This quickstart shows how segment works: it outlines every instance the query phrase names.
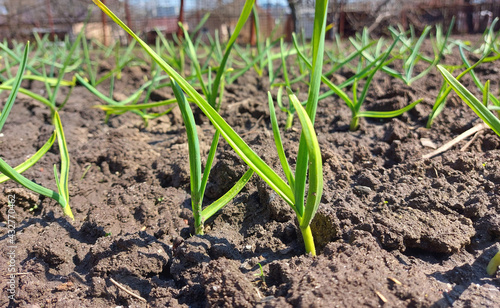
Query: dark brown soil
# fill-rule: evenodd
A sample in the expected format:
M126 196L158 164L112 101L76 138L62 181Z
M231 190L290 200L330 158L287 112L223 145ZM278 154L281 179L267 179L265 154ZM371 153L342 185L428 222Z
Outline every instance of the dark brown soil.
M488 261L497 252L500 229L500 138L489 130L480 132L464 152L459 149L470 140L465 140L443 154L431 159L420 158L433 149L422 146L422 138L430 138L438 147L480 122L475 114L453 94L431 130L424 128L442 79L435 69L430 75L409 87L382 74L378 74L364 109L387 110L401 107L421 97L425 100L413 110L395 119L379 120L362 119L359 131L349 132L350 111L336 95L321 101L318 109L316 128L323 153L324 195L312 227L319 253L318 257L305 256L301 236L291 209L255 175L238 197L207 223L205 236L193 236L190 204L187 141L178 109L144 126L142 120L132 113L114 117L105 125L103 112L91 106L101 103L82 86L77 86L61 114L71 158L70 195L76 221L70 221L53 200L41 197L11 182L1 185L0 218L6 222L8 195L15 195L17 242L15 252L18 273L15 300L9 302L6 283L2 283L0 306L37 307L178 307L380 307L494 307L500 303L499 276L489 277L485 271ZM251 71L227 87L222 115L266 162L278 170L279 162L273 145L266 94L270 83ZM47 108L20 94L0 138L2 157L15 166L43 145L52 132ZM247 168L226 143L222 140L206 194L207 203L221 197ZM52 167L59 162L58 150L55 146L38 164L25 173L27 177L55 190ZM127 69L114 91L128 96L143 80L141 70ZM214 131L206 118L195 110L205 158ZM491 90L498 94L499 62L476 70L483 81L491 77ZM296 152L300 129L297 119L292 129L282 135L290 158ZM0 252L1 273L7 277L8 247L7 226L2 222ZM171 96L170 91L161 89L151 97L159 100ZM119 289L112 280L146 300L142 301ZM445 58L445 63L461 63L456 54ZM30 90L43 91L44 85L33 82ZM108 93L107 84L102 84L99 90ZM300 97L304 98L307 92L302 87Z

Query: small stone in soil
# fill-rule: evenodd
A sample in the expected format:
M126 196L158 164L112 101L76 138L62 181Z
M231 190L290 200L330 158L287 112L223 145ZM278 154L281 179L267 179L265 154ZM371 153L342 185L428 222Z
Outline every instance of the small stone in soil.
M362 194L369 194L372 190L371 188L366 186L358 185L359 186L355 186L354 189L358 192Z

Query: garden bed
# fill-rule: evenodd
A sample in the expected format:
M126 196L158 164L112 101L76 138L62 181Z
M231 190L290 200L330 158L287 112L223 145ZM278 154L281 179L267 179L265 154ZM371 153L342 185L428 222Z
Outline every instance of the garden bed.
M403 107L421 97L425 101L396 119L380 120L361 119L359 131L348 131L351 115L344 102L335 95L320 101L315 126L322 153L324 173L324 194L312 226L318 252L316 257L304 255L304 245L292 210L256 174L237 197L207 222L205 236L194 236L189 190L189 173L187 140L181 114L177 108L144 126L142 119L131 113L111 117L105 124L103 111L91 107L103 103L82 86L76 86L66 106L60 112L71 158L70 201L76 220L65 217L56 202L31 192L10 181L2 186L0 218L6 222L8 196L15 196L15 218L18 224L15 257L18 267L17 295L11 305L23 307L114 307L216 306L237 307L431 307L491 307L500 302L499 279L486 275L485 266L497 251L500 234L500 138L487 128L440 155L425 159L421 157L481 122L477 117L456 95L450 95L446 108L429 130L424 127L443 79L436 69L410 86L377 72L364 108L368 110L391 110ZM227 87L221 115L271 167L280 169L272 135L267 104L268 81L251 70ZM17 165L43 145L52 133L49 109L20 93L0 138L3 157L12 165ZM223 195L246 170L245 165L222 139L206 192L207 203ZM125 69L121 80L116 81L114 95L126 97L138 88L151 73L147 67L133 66ZM24 176L54 189L52 168L60 161L56 146ZM199 110L194 109L204 158L208 152L213 132L211 124ZM475 70L481 80L491 79L491 90L498 91L499 61L481 66ZM300 134L300 126L296 118L293 128L283 134L285 152L296 153ZM1 265L9 262L6 226L1 229ZM151 100L162 100L174 97L171 91L162 89L152 93ZM45 90L43 83L26 82L22 85L40 94ZM457 53L445 56L444 63L462 63ZM7 287L3 287L0 302L1 307L9 305ZM348 77L349 71L343 69L335 78ZM102 83L99 90L107 93L109 84ZM306 98L307 88L301 88L299 98ZM284 123L285 115L278 111L279 123ZM474 87L470 78L466 77L463 84ZM112 63L100 67L104 75ZM119 284L140 298L123 291Z

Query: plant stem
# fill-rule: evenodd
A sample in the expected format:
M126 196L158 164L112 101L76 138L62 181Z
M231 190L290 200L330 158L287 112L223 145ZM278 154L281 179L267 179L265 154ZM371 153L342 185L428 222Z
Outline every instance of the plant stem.
M203 227L201 215L203 198L200 194L202 176L201 175L201 163L199 141L194 116L185 96L177 82L173 81L172 89L177 100L185 126L188 142L188 148L189 154L188 154L190 170L191 201L194 220L195 234L203 234Z
M289 130L292 127L293 123L294 114L290 112L288 112L287 115L286 123L285 126L285 130Z
M300 227L304 242L306 251L306 254L311 253L312 256L316 256L316 251L313 237L310 225L308 225L304 228L305 227Z
M204 235L204 221L202 221L202 208L201 204L197 206L196 205L196 209L194 205L193 207L194 221L195 230L195 234L200 235Z
M359 118L354 115L353 116L350 123L350 131L356 131L359 125Z

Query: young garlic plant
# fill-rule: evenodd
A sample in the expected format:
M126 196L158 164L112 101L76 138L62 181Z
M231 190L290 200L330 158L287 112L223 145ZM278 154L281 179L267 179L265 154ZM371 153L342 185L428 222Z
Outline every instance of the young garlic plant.
M71 218L74 219L69 203L69 192L68 188L69 176L69 155L61 120L59 116L58 109L55 104L57 90L62 82L63 73L61 71L59 78L54 82L55 89L49 94L50 100L20 87L23 78L23 74L26 68L29 48L29 43L25 48L18 72L14 80L12 86L4 84L0 86L0 90L10 90L11 92L0 116L0 132L3 127L11 110L18 92L25 94L49 107L51 111L52 122L55 128L53 134L45 144L30 158L16 167L14 169L2 159L0 159L0 183L11 179L34 192L53 199L61 205L64 213ZM55 180L58 192L52 190L38 184L28 179L21 174L30 168L43 157L52 146L57 138L60 153L61 163L59 176L56 165L54 165L54 172ZM53 83L52 79L47 78L46 83ZM66 67L67 61L62 69L63 72Z
M168 64L132 31L111 11L100 0L93 0L95 4L139 43L143 48L200 109L209 119L217 130L245 163L267 183L281 197L289 204L296 213L307 253L316 254L315 246L310 224L317 210L322 195L323 181L321 154L313 125L317 107L322 71L327 5L329 1L321 0L316 1L314 25L313 46L313 56L309 98L305 109L293 94L289 92L290 99L297 113L302 126L302 130L297 157L296 171L293 178L286 163L282 161L287 176L288 184L257 155L219 114L204 96L199 93L177 72ZM254 5L254 1L250 0L245 2L245 7ZM306 182L308 183L307 201L305 197ZM270 99L270 107L272 104L272 99ZM279 144L278 138L274 140Z

